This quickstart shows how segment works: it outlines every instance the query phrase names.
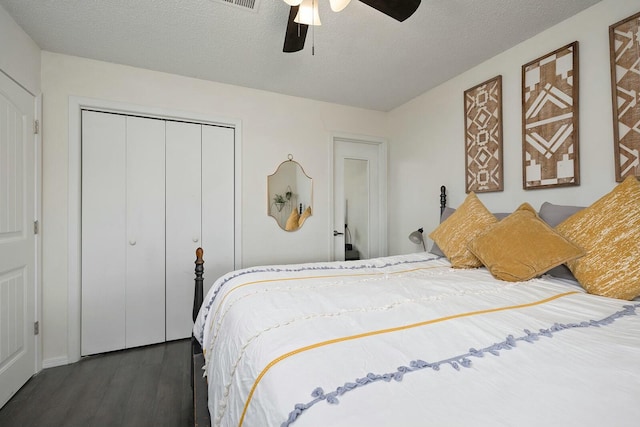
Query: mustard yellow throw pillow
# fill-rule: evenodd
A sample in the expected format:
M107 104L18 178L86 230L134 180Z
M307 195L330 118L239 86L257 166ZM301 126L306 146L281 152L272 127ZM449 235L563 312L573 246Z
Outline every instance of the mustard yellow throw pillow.
M308 217L311 216L311 208L309 205L300 216L298 222L298 227L302 227L303 224Z
M288 218L285 226L285 230L288 231L294 231L298 229L299 227L298 222L299 224L299 216L298 212L296 208L293 208L292 212Z
M586 252L585 257L566 263L573 274L587 292L603 296L628 300L640 295L640 184L635 177L629 176L610 192L585 209L576 213L557 225L556 230L583 248Z
M478 198L475 193L470 192L460 207L428 235L439 247L451 263L454 268L476 268L482 265L479 259L470 252L467 248L467 244L488 227L498 222L494 215L490 213Z
M468 246L469 250L486 266L493 276L499 279L512 282L529 280L542 274L554 267L584 255L584 251L567 239L556 232L538 216L534 208L525 202L514 212L476 237Z

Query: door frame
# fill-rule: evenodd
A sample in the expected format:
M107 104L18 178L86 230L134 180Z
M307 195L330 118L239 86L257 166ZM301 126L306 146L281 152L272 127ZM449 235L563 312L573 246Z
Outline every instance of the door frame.
M69 132L68 219L68 296L67 357L48 362L51 367L80 361L81 313L81 140L81 113L84 108L97 111L169 120L182 121L233 128L235 132L234 145L234 247L234 269L241 268L242 263L241 236L242 229L241 225L242 213L241 151L242 131L241 120L218 117L205 114L91 98L69 96Z
M42 318L42 190L43 160L42 137L43 132L42 125L42 115L43 101L42 92L35 97L35 104L34 119L38 124L38 128L34 135L35 139L35 174L34 178L35 186L34 215L34 221L37 221L39 230L35 235L35 269L34 273L35 285L35 311L35 319L41 330L42 326L41 320ZM43 369L42 350L42 339L43 335L39 329L37 336L35 334L35 372L37 373Z
M380 244L380 252L379 256L386 256L388 253L388 229L387 188L388 180L387 176L388 154L388 144L385 138L339 132L331 132L329 139L329 171L328 176L329 186L328 191L329 197L328 228L328 260L333 260L335 255L334 244L334 237L332 233L334 225L334 209L335 205L334 194L334 161L335 143L340 142L377 145L378 149L378 157L379 185L378 195L379 205L379 227L377 231Z

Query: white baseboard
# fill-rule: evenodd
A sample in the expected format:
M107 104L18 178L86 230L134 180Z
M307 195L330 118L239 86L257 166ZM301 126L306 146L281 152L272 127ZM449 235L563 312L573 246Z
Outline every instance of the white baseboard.
M46 359L43 360L42 367L44 369L49 368L66 365L70 363L69 362L68 357L64 356L60 356L62 357L58 357Z

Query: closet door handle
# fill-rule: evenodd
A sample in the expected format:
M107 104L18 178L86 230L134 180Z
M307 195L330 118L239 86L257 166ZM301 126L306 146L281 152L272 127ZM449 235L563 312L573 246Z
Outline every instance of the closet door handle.
M136 241L135 239L131 239L130 241L129 239L129 245L134 246L135 246L137 242Z
M340 235L344 235L344 233L342 232L338 232L336 229L335 231L334 229L333 234L334 237Z

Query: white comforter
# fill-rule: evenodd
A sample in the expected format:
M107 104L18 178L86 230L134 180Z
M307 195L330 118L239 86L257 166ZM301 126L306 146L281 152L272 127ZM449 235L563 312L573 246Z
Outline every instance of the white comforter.
M193 330L205 350L212 426L335 426L640 426L640 316L640 304L589 295L570 282L546 277L513 284L493 279L485 269L455 271L446 260L425 253L363 261L260 267L232 272L216 281L207 295Z

